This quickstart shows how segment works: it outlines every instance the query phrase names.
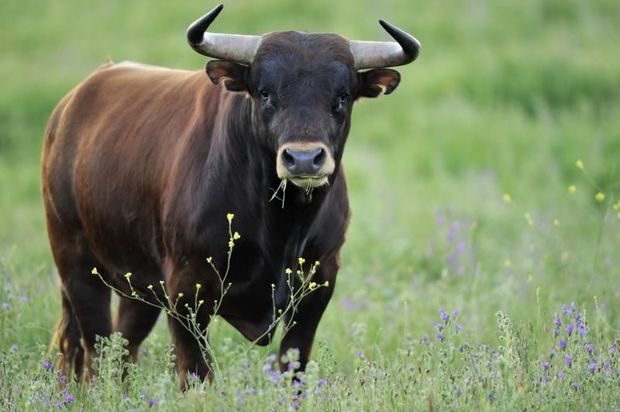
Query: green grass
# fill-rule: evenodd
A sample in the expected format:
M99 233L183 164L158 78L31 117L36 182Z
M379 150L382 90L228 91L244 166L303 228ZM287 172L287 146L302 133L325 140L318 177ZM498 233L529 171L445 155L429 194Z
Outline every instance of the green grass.
M620 408L620 366L612 350L620 329L619 248L620 242L620 188L620 55L618 51L620 4L616 0L472 1L411 2L403 0L290 2L265 0L229 3L214 28L255 34L284 29L337 32L358 39L385 39L376 21L380 16L414 33L424 43L419 61L400 69L403 81L394 95L357 103L345 159L353 211L336 292L319 327L312 365L304 379L308 395L297 404L300 410L577 410L615 410ZM202 2L124 1L56 2L4 0L0 3L1 51L0 146L0 409L27 410L57 405L76 410L144 410L152 399L163 410L285 410L297 392L288 379L269 374L267 358L277 347L249 348L241 337L220 319L213 327L213 345L222 369L213 385L199 385L181 396L171 365L169 335L163 318L144 345L145 352L137 366L129 368L130 386L123 388L118 378L122 342L115 336L105 347L99 378L89 386L70 382L63 393L58 374L43 367L52 330L60 311L58 284L47 241L39 190L39 160L43 131L49 114L62 95L108 58L201 70L205 60L187 47L183 34L188 23L214 5ZM587 334L566 334L566 324L576 322L576 313L587 321ZM439 309L459 310L458 320L440 321ZM562 305L576 302L576 310L562 314ZM556 313L562 323L558 336L553 334ZM436 338L436 322L442 323L443 342ZM574 165L579 158L585 165L585 173ZM606 194L603 202L595 201L597 191ZM571 368L565 365L567 353L573 358ZM567 348L560 349L560 339L567 339ZM590 355L586 342L596 347Z

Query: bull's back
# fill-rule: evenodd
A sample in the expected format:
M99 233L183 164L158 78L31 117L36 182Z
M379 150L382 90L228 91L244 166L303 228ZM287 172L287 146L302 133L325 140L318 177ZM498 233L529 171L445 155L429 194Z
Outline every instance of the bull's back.
M43 155L43 189L48 222L60 226L66 231L84 234L97 255L103 260L114 261L121 266L130 259L146 259L159 256L161 251L160 203L178 158L190 136L206 121L200 106L215 89L210 86L203 73L171 70L133 64L119 64L102 67L70 92L58 105L51 117L46 134Z

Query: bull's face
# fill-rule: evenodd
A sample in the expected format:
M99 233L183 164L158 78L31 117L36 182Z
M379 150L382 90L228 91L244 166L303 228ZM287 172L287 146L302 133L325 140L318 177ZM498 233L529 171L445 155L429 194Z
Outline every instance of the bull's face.
M263 143L276 155L275 170L279 178L307 189L325 185L338 167L350 125L352 102L361 96L375 97L383 90L388 94L397 87L400 78L397 71L386 69L378 69L357 73L348 41L337 35L286 32L270 34L264 37L251 65L219 60L209 62L207 69L210 78L216 84L222 81L229 90L245 92L251 96L254 104L257 127Z
M253 101L255 125L263 145L275 154L275 170L279 178L307 190L328 184L338 169L350 123L352 104L359 97L376 97L382 93L389 94L399 85L400 73L383 67L409 63L417 57L419 44L415 38L382 21L382 25L398 42L368 42L350 41L334 34L311 34L295 32L283 32L260 36L251 36L205 33L206 29L223 7L219 6L190 26L188 37L191 46L200 53L222 59L210 61L207 66L208 77L216 84L222 82L229 91L247 93Z

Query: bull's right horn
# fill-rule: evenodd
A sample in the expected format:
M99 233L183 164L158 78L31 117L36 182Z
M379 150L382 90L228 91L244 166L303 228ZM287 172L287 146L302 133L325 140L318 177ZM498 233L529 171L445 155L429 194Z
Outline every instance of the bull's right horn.
M207 33L206 31L210 25L216 18L223 8L222 3L190 25L187 31L187 38L188 42L193 49L199 53L209 57L247 64L251 63L262 40L262 36L214 33Z

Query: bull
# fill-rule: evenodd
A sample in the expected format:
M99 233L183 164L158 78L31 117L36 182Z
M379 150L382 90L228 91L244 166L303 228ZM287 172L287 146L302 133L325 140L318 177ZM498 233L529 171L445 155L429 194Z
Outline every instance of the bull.
M311 275L315 288L283 316L289 327L281 339L280 355L292 348L299 350L299 370L303 370L309 358L316 328L333 292L350 211L341 158L350 127L352 104L361 97L372 98L395 91L401 75L390 67L411 63L418 55L420 44L413 36L380 19L380 24L396 42L349 41L339 35L295 32L278 32L260 36L214 33L206 31L223 8L221 4L189 26L186 39L195 51L211 58L205 72L176 70L133 63L105 64L67 94L56 107L46 129L42 159L42 190L50 245L61 283L62 314L55 332L62 366L85 378L90 377L97 336L107 336L118 330L128 342L129 360L136 361L139 346L155 324L161 308L130 297L131 292L163 303L174 299L182 315L192 312L199 327L205 328L216 313L248 339L264 346L272 340L276 313L289 306L292 292L301 286L301 276L290 276L290 268L297 268L299 258L320 262ZM175 348L180 385L184 389L189 374L212 379L212 365L194 336L179 319L169 315L169 327ZM230 249L226 246L233 214L236 234L226 277L226 294L222 294L222 276L213 262L226 263ZM111 288L120 292L117 316L111 318ZM95 267L100 277L89 275ZM275 191L282 201L273 201ZM129 283L125 273L133 273Z

